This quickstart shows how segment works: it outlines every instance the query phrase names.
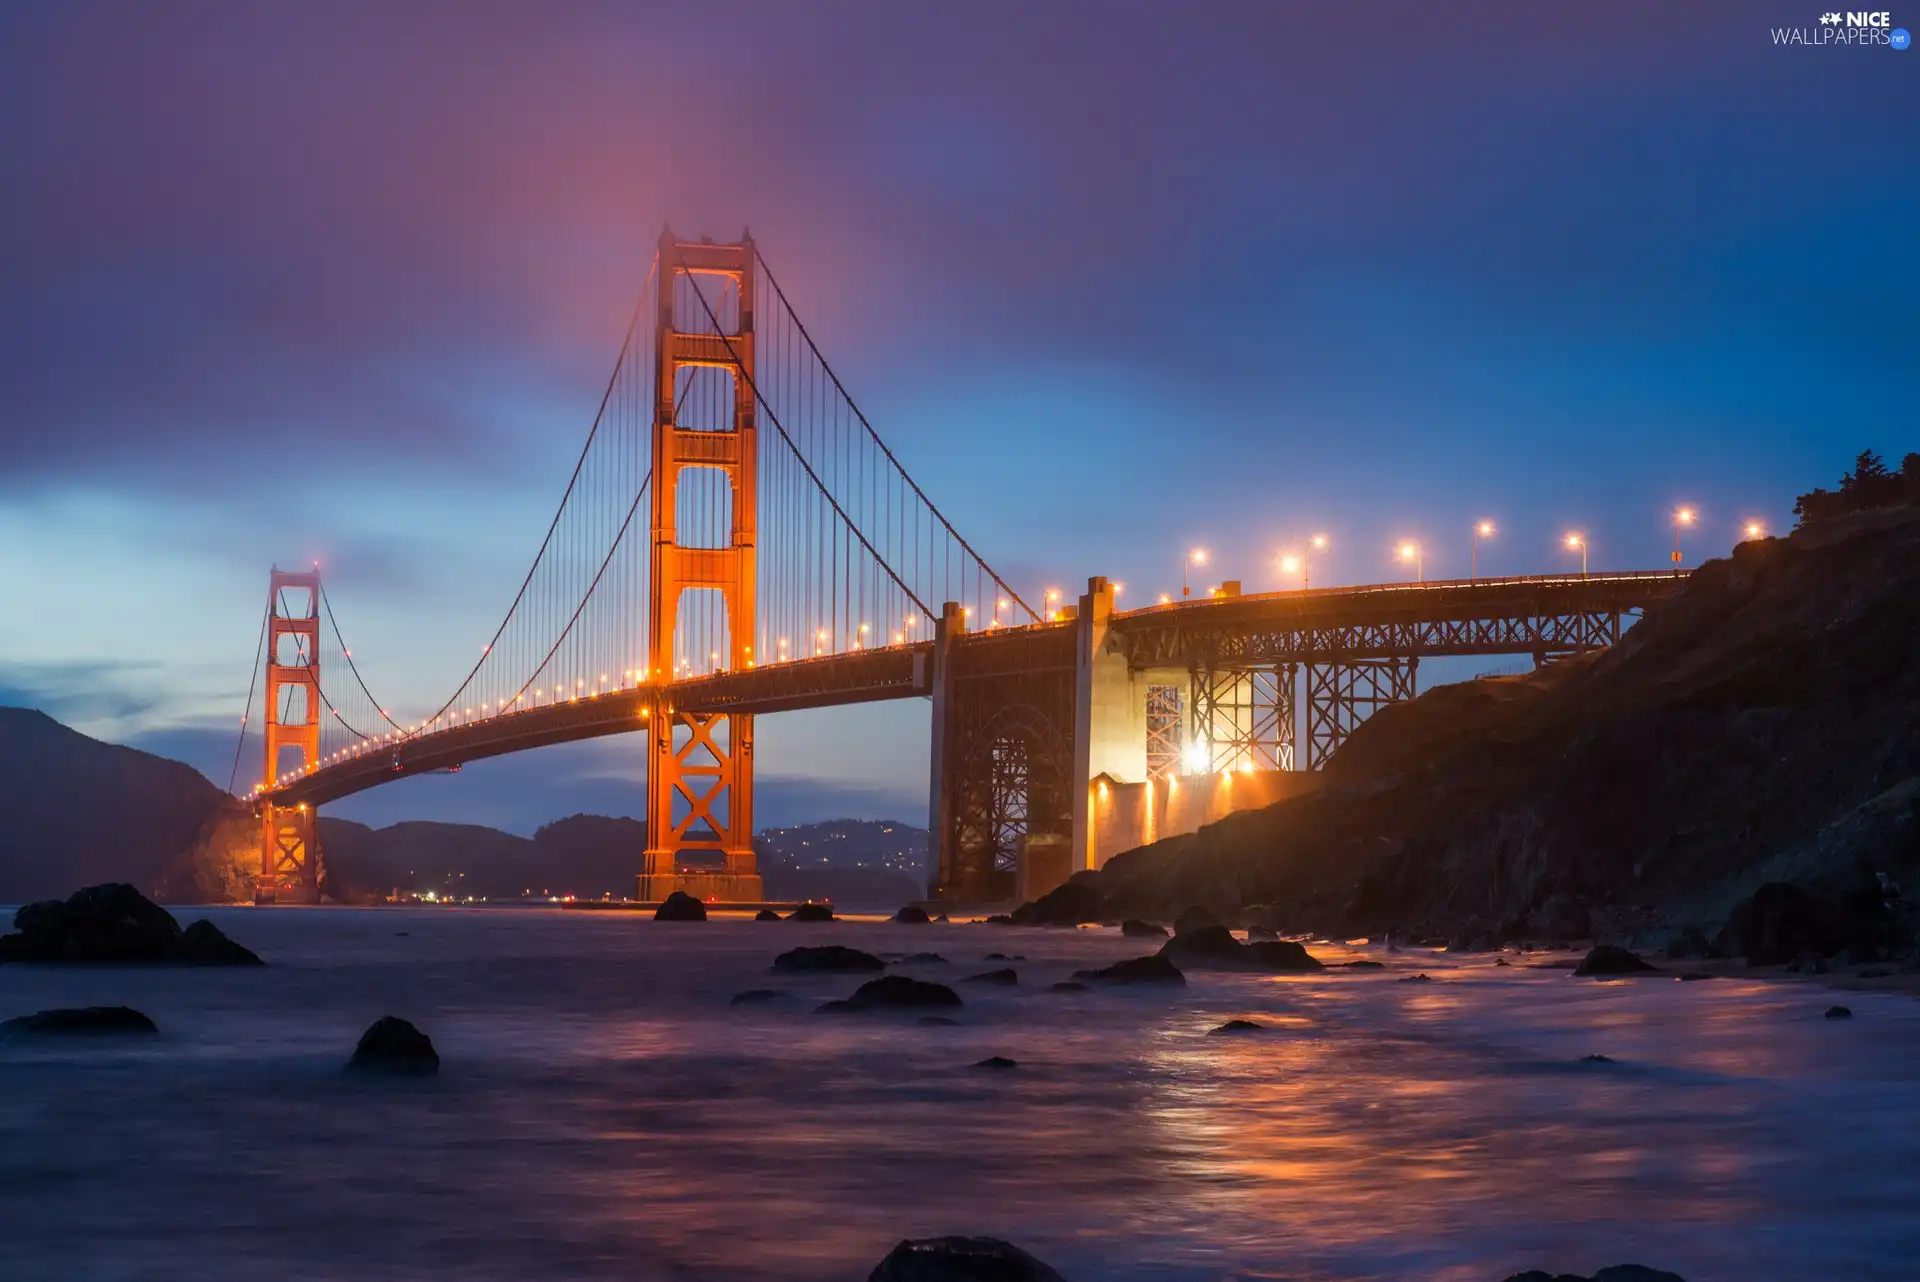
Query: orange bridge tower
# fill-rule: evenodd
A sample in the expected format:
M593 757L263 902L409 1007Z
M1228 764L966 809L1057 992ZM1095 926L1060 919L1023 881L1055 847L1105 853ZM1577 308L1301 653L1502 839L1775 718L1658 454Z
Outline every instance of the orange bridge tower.
M756 618L757 447L754 333L755 249L749 236L734 244L680 241L664 228L659 243L656 389L652 457L649 661L655 681L663 686L682 674L677 638L684 594L703 591L717 597L725 621L724 640L687 662L711 661L715 670L739 671L752 665ZM677 711L663 692L650 715L647 779L648 844L637 886L640 900L657 900L678 889L705 900L749 902L763 898L752 844L753 722L751 715ZM711 468L724 475L731 503L725 543L682 528L678 507L683 471ZM690 371L685 382L713 377L731 382L731 396L684 398L682 371ZM681 423L684 402L716 400L730 408L715 421Z
M269 629L265 659L265 759L263 779L270 786L278 777L318 765L321 710L319 644L319 571L284 572L275 567L270 574ZM318 902L319 847L315 812L307 805L280 806L264 801L259 808L261 823L261 862L256 882L256 900L305 903ZM301 760L295 766L282 760L286 748L297 748Z

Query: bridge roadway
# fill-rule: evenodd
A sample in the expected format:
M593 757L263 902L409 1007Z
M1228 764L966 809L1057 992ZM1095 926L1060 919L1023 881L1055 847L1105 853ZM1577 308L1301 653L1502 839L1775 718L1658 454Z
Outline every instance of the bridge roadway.
M1596 648L1614 639L1619 615L1644 609L1677 592L1684 576L1668 570L1568 576L1538 576L1343 587L1199 599L1116 612L1110 621L1134 667L1250 666L1394 658L1566 653ZM278 806L319 805L389 782L526 749L639 730L657 709L761 714L931 695L937 642L925 641L799 660L656 685L641 685L474 720L376 744L288 778L256 798ZM1019 666L1025 651L1053 657L1074 618L955 637L959 646L990 640L998 663Z

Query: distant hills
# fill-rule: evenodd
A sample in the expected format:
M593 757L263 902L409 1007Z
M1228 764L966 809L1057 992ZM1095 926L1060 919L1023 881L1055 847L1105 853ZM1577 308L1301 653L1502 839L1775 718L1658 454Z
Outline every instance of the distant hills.
M170 903L249 900L257 852L255 823L248 809L184 763L90 738L35 710L0 707L0 903L63 896L82 885L125 880ZM477 825L413 822L379 828L323 816L320 823L326 883L333 898L362 901L400 891L501 899L526 895L631 896L645 843L645 826L637 820L577 814L547 825L528 838ZM898 822L845 819L771 830L758 840L768 895L781 899L829 898L838 903L892 907L924 895L927 832Z

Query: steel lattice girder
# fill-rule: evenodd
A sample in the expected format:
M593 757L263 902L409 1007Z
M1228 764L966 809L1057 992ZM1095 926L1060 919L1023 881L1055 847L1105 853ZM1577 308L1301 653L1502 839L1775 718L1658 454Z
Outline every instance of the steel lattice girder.
M1243 769L1276 770L1294 768L1296 664L1277 668L1209 669L1193 673L1193 732L1197 740L1209 744L1209 770L1216 771Z
M1314 628L1258 627L1155 628L1134 636L1129 662L1136 668L1198 665L1204 667L1268 667L1301 662L1331 663L1393 658L1525 654L1580 651L1604 647L1616 640L1619 623L1613 610L1569 614L1500 616L1491 618L1426 621L1387 621Z
M1157 779L1177 772L1182 749L1183 713L1180 687L1168 685L1149 685L1147 696L1146 719L1146 757L1148 778Z
M1361 721L1386 704L1413 699L1417 691L1417 656L1310 665L1307 669L1307 768L1321 768Z

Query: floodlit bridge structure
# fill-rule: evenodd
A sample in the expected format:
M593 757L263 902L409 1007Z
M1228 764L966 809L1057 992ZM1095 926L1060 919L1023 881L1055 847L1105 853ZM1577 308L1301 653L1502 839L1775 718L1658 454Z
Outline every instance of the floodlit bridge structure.
M803 708L927 698L932 706L930 825L938 857L937 897L970 904L1036 894L1143 834L1103 820L1116 791L1143 789L1148 810L1185 780L1232 784L1307 778L1374 708L1413 696L1421 657L1528 655L1538 662L1611 644L1626 619L1676 591L1675 571L1422 583L1241 595L1232 585L1190 601L1120 611L1112 584L1092 578L1076 604L1033 609L953 526L887 447L830 368L749 237L731 245L681 241L666 230L585 444L543 540L491 640L452 674L449 695L414 719L375 697L345 642L318 570L273 571L235 773L261 696L265 773L249 795L261 822L261 896L295 902L318 897L318 806L387 782L574 739L629 733L647 735L646 847L635 852L637 898L654 901L679 888L709 900L749 902L762 897L751 837L755 717ZM1243 798L1276 795L1239 784Z

